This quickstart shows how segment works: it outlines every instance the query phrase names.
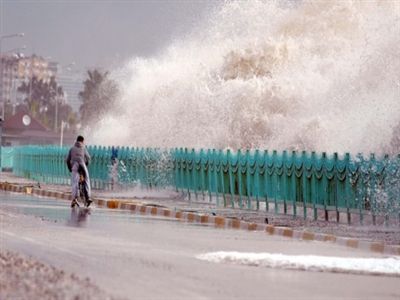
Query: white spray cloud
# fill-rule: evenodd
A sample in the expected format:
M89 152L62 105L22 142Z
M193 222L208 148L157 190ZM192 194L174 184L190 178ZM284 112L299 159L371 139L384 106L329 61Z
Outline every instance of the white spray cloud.
M93 141L102 144L159 147L252 148L309 150L335 152L372 152L381 153L388 150L395 126L400 122L400 3L396 1L318 1L291 2L236 1L224 3L203 21L198 24L186 38L176 41L161 54L151 59L135 58L123 70L125 80L119 81L123 93L115 109L89 130Z
M398 257L376 258L333 257L310 255L287 255L275 253L252 253L230 252L221 251L202 254L197 256L198 259L204 260L216 263L231 263L251 266L299 270L327 272L334 272L371 275L383 275L400 277L400 260Z

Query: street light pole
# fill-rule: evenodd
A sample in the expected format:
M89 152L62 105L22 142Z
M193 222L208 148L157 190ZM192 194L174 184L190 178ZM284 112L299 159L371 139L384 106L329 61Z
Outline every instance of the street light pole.
M58 132L58 99L59 101L58 97L59 99L58 95L58 91L56 91L56 101L55 105L56 103L55 110L55 132Z
M3 80L3 73L4 73L2 61L3 61L2 52L2 43L3 39L18 37L23 37L24 35L24 33L15 33L17 34L12 34L0 36L0 78L1 90L0 99L2 103L2 115L1 119L4 120L5 114L5 101L3 98L4 83Z
M59 108L58 109L59 104L58 85L57 83L56 89L56 93L55 118L55 127L54 125L55 132L59 132L58 131ZM64 67L66 70L70 70L71 67L75 65L75 62L72 62L64 66L61 66L61 71ZM62 122L61 124L61 131L62 129ZM65 94L64 95L65 97Z
M60 140L60 147L64 146L63 145L63 136L65 123L62 119L61 123L61 127Z

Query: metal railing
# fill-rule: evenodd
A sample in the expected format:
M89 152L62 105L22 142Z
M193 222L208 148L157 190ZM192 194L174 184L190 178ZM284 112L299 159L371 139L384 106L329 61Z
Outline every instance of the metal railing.
M14 148L12 147L1 147L0 152L1 159L0 160L0 169L5 170L11 170L13 166L14 150Z
M350 223L353 214L357 216L359 222L363 224L366 217L370 218L372 223L393 221L400 222L400 155L393 157L385 156L378 160L373 154L366 158L359 154L353 157L349 154L340 157L336 152L332 155L302 152L298 152L240 151L235 152L211 149L207 150L169 149L115 147L118 151L117 160L113 160L113 147L92 146L87 148L93 159L89 167L93 188L106 189L117 183L125 187L139 184L149 188L158 188L173 187L188 194L189 201L214 201L218 205L235 208L264 210L316 219L321 218L327 220L344 218ZM55 146L22 146L14 148L13 171L16 175L50 183L69 184L70 176L64 162L68 149Z

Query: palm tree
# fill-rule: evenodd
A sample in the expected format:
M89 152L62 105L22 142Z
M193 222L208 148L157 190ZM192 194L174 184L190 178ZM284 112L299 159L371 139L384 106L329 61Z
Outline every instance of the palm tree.
M85 126L93 122L98 121L101 117L105 113L111 108L117 95L118 91L116 83L108 77L110 72L102 72L96 69L87 71L88 77L84 82L84 89L78 94L82 101L82 105L80 106L81 122Z
M39 79L35 76L33 76L30 81L22 83L18 88L18 92L25 94L24 105L27 110L36 118L40 120L45 126L50 127L54 127L55 117L54 119L55 113L56 101L58 101L64 97L64 93L62 87L58 85L56 81L54 76L47 80Z

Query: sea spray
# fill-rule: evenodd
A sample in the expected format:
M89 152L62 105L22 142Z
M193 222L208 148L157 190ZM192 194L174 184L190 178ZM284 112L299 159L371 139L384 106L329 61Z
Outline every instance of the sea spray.
M393 128L400 125L400 57L400 3L396 1L232 1L219 5L185 37L175 41L158 56L151 58L134 58L122 69L113 74L126 74L119 82L123 94L114 108L87 132L94 143L106 145L129 145L150 147L239 148L257 148L261 149L323 151L331 152L398 153Z

